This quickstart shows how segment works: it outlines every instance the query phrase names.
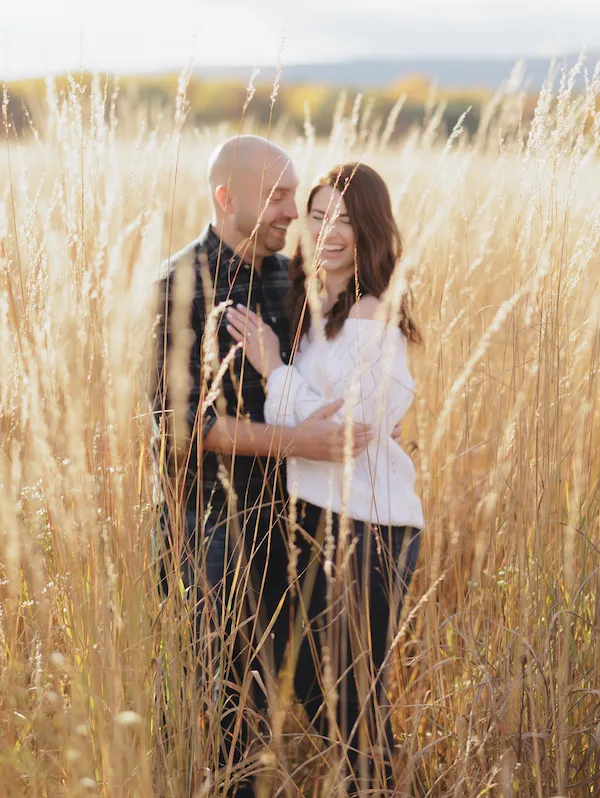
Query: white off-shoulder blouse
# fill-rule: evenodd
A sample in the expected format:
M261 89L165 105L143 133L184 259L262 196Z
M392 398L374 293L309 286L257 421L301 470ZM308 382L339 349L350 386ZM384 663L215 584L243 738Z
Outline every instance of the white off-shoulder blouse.
M266 423L296 426L325 404L343 397L344 405L334 418L342 422L350 416L354 421L372 425L374 437L366 450L348 465L288 457L288 493L311 503L358 520L379 524L424 528L422 504L415 491L415 470L412 460L392 437L394 426L405 415L413 400L414 384L407 365L407 340L399 328L381 321L349 318L334 340L326 340L323 328L313 326L302 339L292 365L277 368L267 380Z

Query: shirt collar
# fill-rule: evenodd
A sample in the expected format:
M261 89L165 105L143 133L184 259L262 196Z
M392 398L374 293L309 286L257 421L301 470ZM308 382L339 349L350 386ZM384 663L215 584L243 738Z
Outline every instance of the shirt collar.
M233 276L243 270L250 272L252 267L251 264L241 259L240 255L236 255L232 249L220 238L212 224L208 224L203 231L201 235L200 241L203 247L205 247L210 263L216 267L217 263L220 263L221 267L226 267L230 276ZM261 272L265 274L278 262L276 254L270 256L266 256L263 260Z
M223 270L223 273L228 273L230 276L238 272L241 265L241 258L235 254L231 248L220 238L212 225L208 223L201 235L200 242L206 252L211 267L216 268L219 264L219 271ZM248 264L242 264L245 269L249 269Z

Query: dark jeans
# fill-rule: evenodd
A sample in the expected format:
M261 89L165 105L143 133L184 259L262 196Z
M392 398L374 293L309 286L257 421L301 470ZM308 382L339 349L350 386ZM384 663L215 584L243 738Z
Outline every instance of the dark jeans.
M281 601L287 587L287 529L281 517L269 506L260 511L250 511L236 516L235 523L216 522L211 515L203 525L197 523L195 508L188 508L177 535L166 508L162 508L158 552L160 556L160 582L163 595L168 595L169 574L175 565L184 585L187 610L192 614L193 649L199 664L196 676L199 683L206 685L207 679L215 679L213 694L220 707L220 728L219 765L226 768L235 733L234 763L239 764L247 753L251 732L244 713L240 730L235 731L239 716L240 693L248 683L248 670L258 671L264 684L274 679L282 663L288 636L287 603ZM250 697L244 699L245 706L260 713L266 709L266 700L262 688L252 681ZM265 656L255 657L256 647L268 622L277 611L278 616L261 648ZM235 793L240 797L253 794L251 786L244 786ZM223 654L222 640L227 640L227 654Z
M349 520L344 544L341 543L340 518L334 513L330 529L326 529L325 510L306 503L299 506L299 523L307 536L297 535L299 554L298 569L300 590L296 606L301 622L295 622L298 651L294 680L297 698L304 704L311 724L331 743L331 720L335 719L341 741L348 746L346 756L354 786L351 790L358 788L358 769L361 753L366 759L366 770L372 775L394 745L383 675L380 671L396 632L402 601L415 569L420 545L420 530L410 527L376 526ZM324 700L329 686L338 697L336 708ZM390 780L389 760L382 772ZM325 565L328 545L331 567ZM373 757L369 756L374 751L383 752Z

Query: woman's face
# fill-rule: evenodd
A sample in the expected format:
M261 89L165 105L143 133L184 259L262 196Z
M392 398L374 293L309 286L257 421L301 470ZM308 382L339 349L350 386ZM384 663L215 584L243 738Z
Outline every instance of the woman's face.
M344 200L339 190L329 186L324 186L317 191L313 199L308 219L308 228L315 251L319 244L318 258L325 272L334 272L340 276L346 273L350 276L354 272L355 248L356 240Z

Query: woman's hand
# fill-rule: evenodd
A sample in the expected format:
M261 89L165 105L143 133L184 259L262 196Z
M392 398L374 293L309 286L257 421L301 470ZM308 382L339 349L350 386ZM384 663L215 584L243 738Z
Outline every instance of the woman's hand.
M280 353L280 343L276 334L256 313L239 304L234 308L228 308L227 313L227 330L235 341L243 343L245 355L255 369L266 378L277 368L283 365Z

